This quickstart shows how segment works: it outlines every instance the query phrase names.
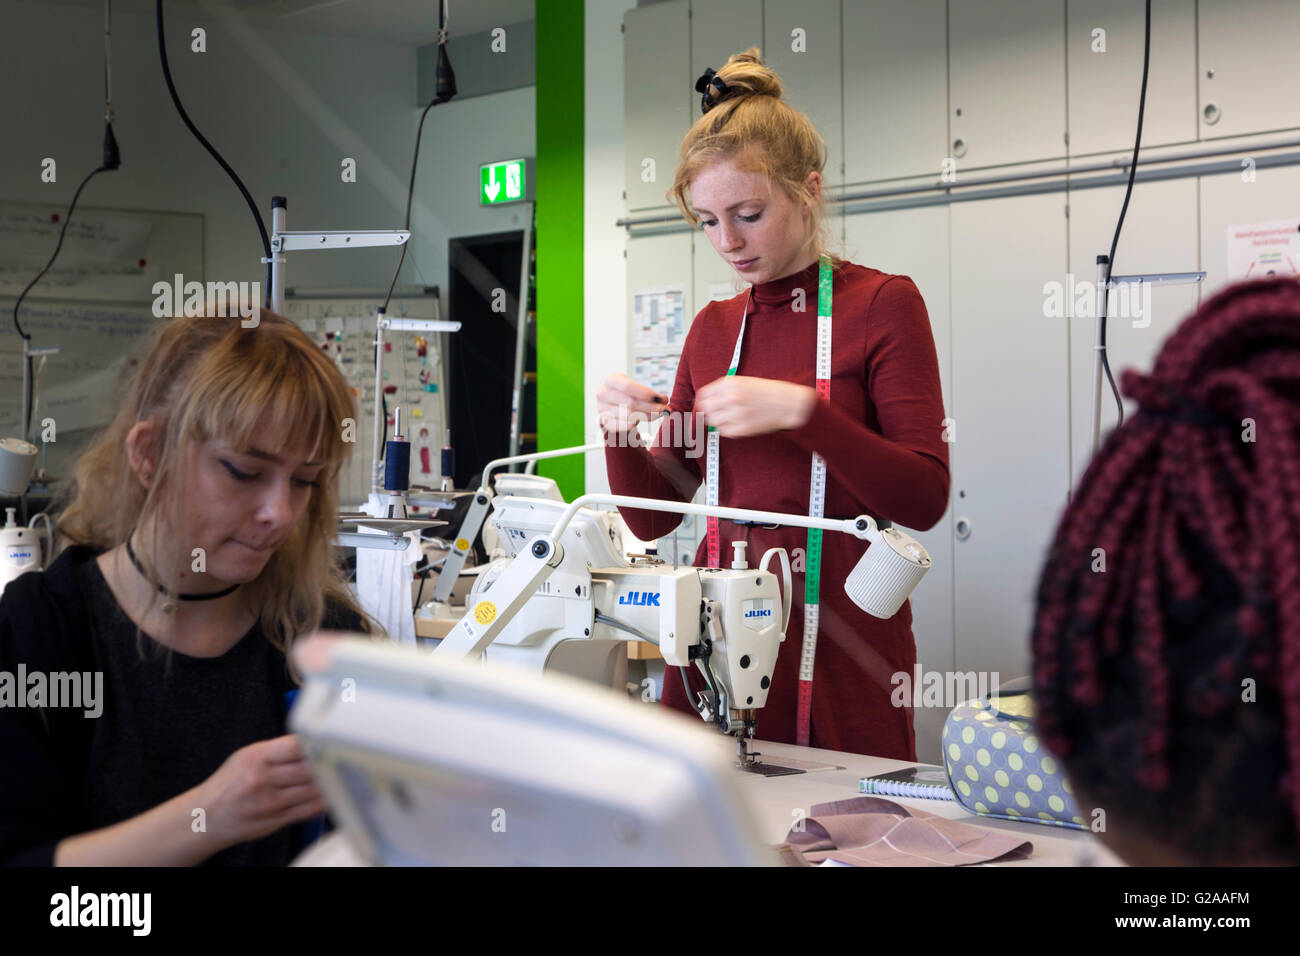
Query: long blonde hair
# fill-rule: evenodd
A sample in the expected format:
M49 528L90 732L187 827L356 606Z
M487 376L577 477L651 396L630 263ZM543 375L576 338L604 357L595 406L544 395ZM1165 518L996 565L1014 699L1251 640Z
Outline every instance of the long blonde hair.
M148 555L160 553L157 535L163 522L177 533L182 532L189 444L216 439L242 450L252 447L254 433L267 425L281 440L277 448L295 447L304 442L324 465L304 515L255 580L244 585L244 592L271 644L287 652L293 641L320 626L328 599L360 615L365 629L373 634L382 630L358 608L330 547L337 528L338 476L353 444L343 439L348 418L355 424L359 416L357 401L339 371L301 329L283 317L263 309L256 327L243 328L238 318L180 317L167 320L147 347L127 385L125 400L115 418L94 438L77 462L74 478L60 490L56 504L56 551L75 544L107 549L119 546L144 518L154 519L155 540L137 556L154 580L164 580ZM143 488L130 464L126 449L128 432L140 421L149 421L158 429L157 460L150 486Z
M702 169L720 161L733 161L741 171L762 173L797 204L809 206L812 221L811 233L818 254L828 254L837 270L844 260L832 252L832 239L827 219L824 183L815 199L806 181L811 172L823 173L827 156L826 143L807 116L781 100L782 84L777 74L761 62L759 50L754 46L745 52L732 55L716 75L729 87L724 94L712 90L713 105L693 124L683 140L673 184L666 194L693 227L701 221L685 197L691 182Z

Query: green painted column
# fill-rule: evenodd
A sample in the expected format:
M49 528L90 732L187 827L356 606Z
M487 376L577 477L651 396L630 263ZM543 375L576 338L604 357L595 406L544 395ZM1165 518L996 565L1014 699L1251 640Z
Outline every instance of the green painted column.
M583 190L584 176L584 0L548 0L536 3L536 264L538 451L583 444L584 438ZM582 456L540 462L537 471L556 480L566 500L572 500L584 492L584 465Z

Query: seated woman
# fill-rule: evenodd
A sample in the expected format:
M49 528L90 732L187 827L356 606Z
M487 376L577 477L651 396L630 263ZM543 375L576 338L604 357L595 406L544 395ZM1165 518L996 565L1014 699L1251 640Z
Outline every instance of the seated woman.
M1209 300L1165 341L1149 377L1125 370L1121 387L1141 408L1110 435L1090 464L1060 522L1038 590L1032 647L1039 729L1046 746L1061 759L1085 819L1105 824L1100 838L1128 862L1141 865L1295 864L1300 861L1300 383L1300 285L1289 279L1235 285Z
M322 626L371 631L333 560L339 471L351 446L342 438L346 419L358 419L356 398L337 369L301 329L279 316L263 311L257 328L243 328L238 319L174 318L160 328L129 382L122 408L82 455L56 509L57 557L44 572L29 572L9 584L0 603L0 672L46 675L84 675L100 689L93 706L4 706L0 715L0 862L39 865L286 864L298 851L294 825L325 810L295 736L285 734L286 694L296 686L285 655L294 640Z

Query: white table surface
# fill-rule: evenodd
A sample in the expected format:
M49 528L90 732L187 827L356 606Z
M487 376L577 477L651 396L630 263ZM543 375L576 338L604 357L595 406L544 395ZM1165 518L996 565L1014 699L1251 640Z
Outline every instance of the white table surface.
M809 748L788 744L756 742L753 747L766 762L780 766L782 757L841 766L844 770L819 770L787 776L765 777L758 774L742 773L742 789L750 796L762 838L772 844L782 842L796 818L796 808L808 817L814 804L859 796L858 779L914 765L910 762ZM1017 823L972 814L955 801L884 797L907 808L957 820L991 830L1010 831L1031 841L1034 849L1029 859L996 864L1000 866L1067 866L1088 865L1119 866L1124 864L1090 832L1030 823Z
M771 763L780 765L782 757L810 763L831 764L845 768L837 770L817 770L795 775L768 777L735 770L742 790L749 797L761 838L770 845L782 842L795 819L796 807L807 817L813 804L859 796L858 781L863 777L911 766L910 762L758 741L753 747ZM1006 866L1116 866L1124 864L1089 832L988 818L969 813L954 801L889 797L903 806L990 829L1014 832L1033 842L1033 851L1029 859L989 865ZM347 866L361 863L337 831L318 840L293 862L297 866Z

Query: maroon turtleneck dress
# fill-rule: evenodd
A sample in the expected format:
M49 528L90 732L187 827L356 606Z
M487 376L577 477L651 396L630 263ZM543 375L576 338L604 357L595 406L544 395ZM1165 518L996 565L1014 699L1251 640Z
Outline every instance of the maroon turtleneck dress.
M804 427L752 437L720 440L720 505L808 515L811 453L825 457L827 473L825 516L843 518L865 513L917 531L931 528L945 512L950 482L939 369L927 310L913 281L845 261L833 278L832 373L829 401L818 400ZM862 612L845 594L842 584L864 551L865 541L830 531L823 534L819 627L815 658L810 743L815 747L908 760L917 758L911 708L891 706L892 674L913 674L916 656L910 601L887 621ZM737 374L815 386L818 265L814 263L796 274L754 286ZM606 446L610 490L617 494L690 501L704 477L703 443L674 434L670 416L652 448ZM671 399L672 411L692 412L696 391L727 373L748 293L707 305L695 318L684 346ZM804 573L794 573L794 602L766 706L758 711L757 738L795 743L798 674L803 625ZM720 520L721 565L730 566L733 540L745 540L751 567L771 547L806 549L807 529L750 527ZM677 514L620 509L631 530L644 541L663 537L681 522ZM668 668L661 703L695 717L675 668ZM698 671L690 669L692 693L704 687ZM702 540L694 563L707 564L706 543Z

